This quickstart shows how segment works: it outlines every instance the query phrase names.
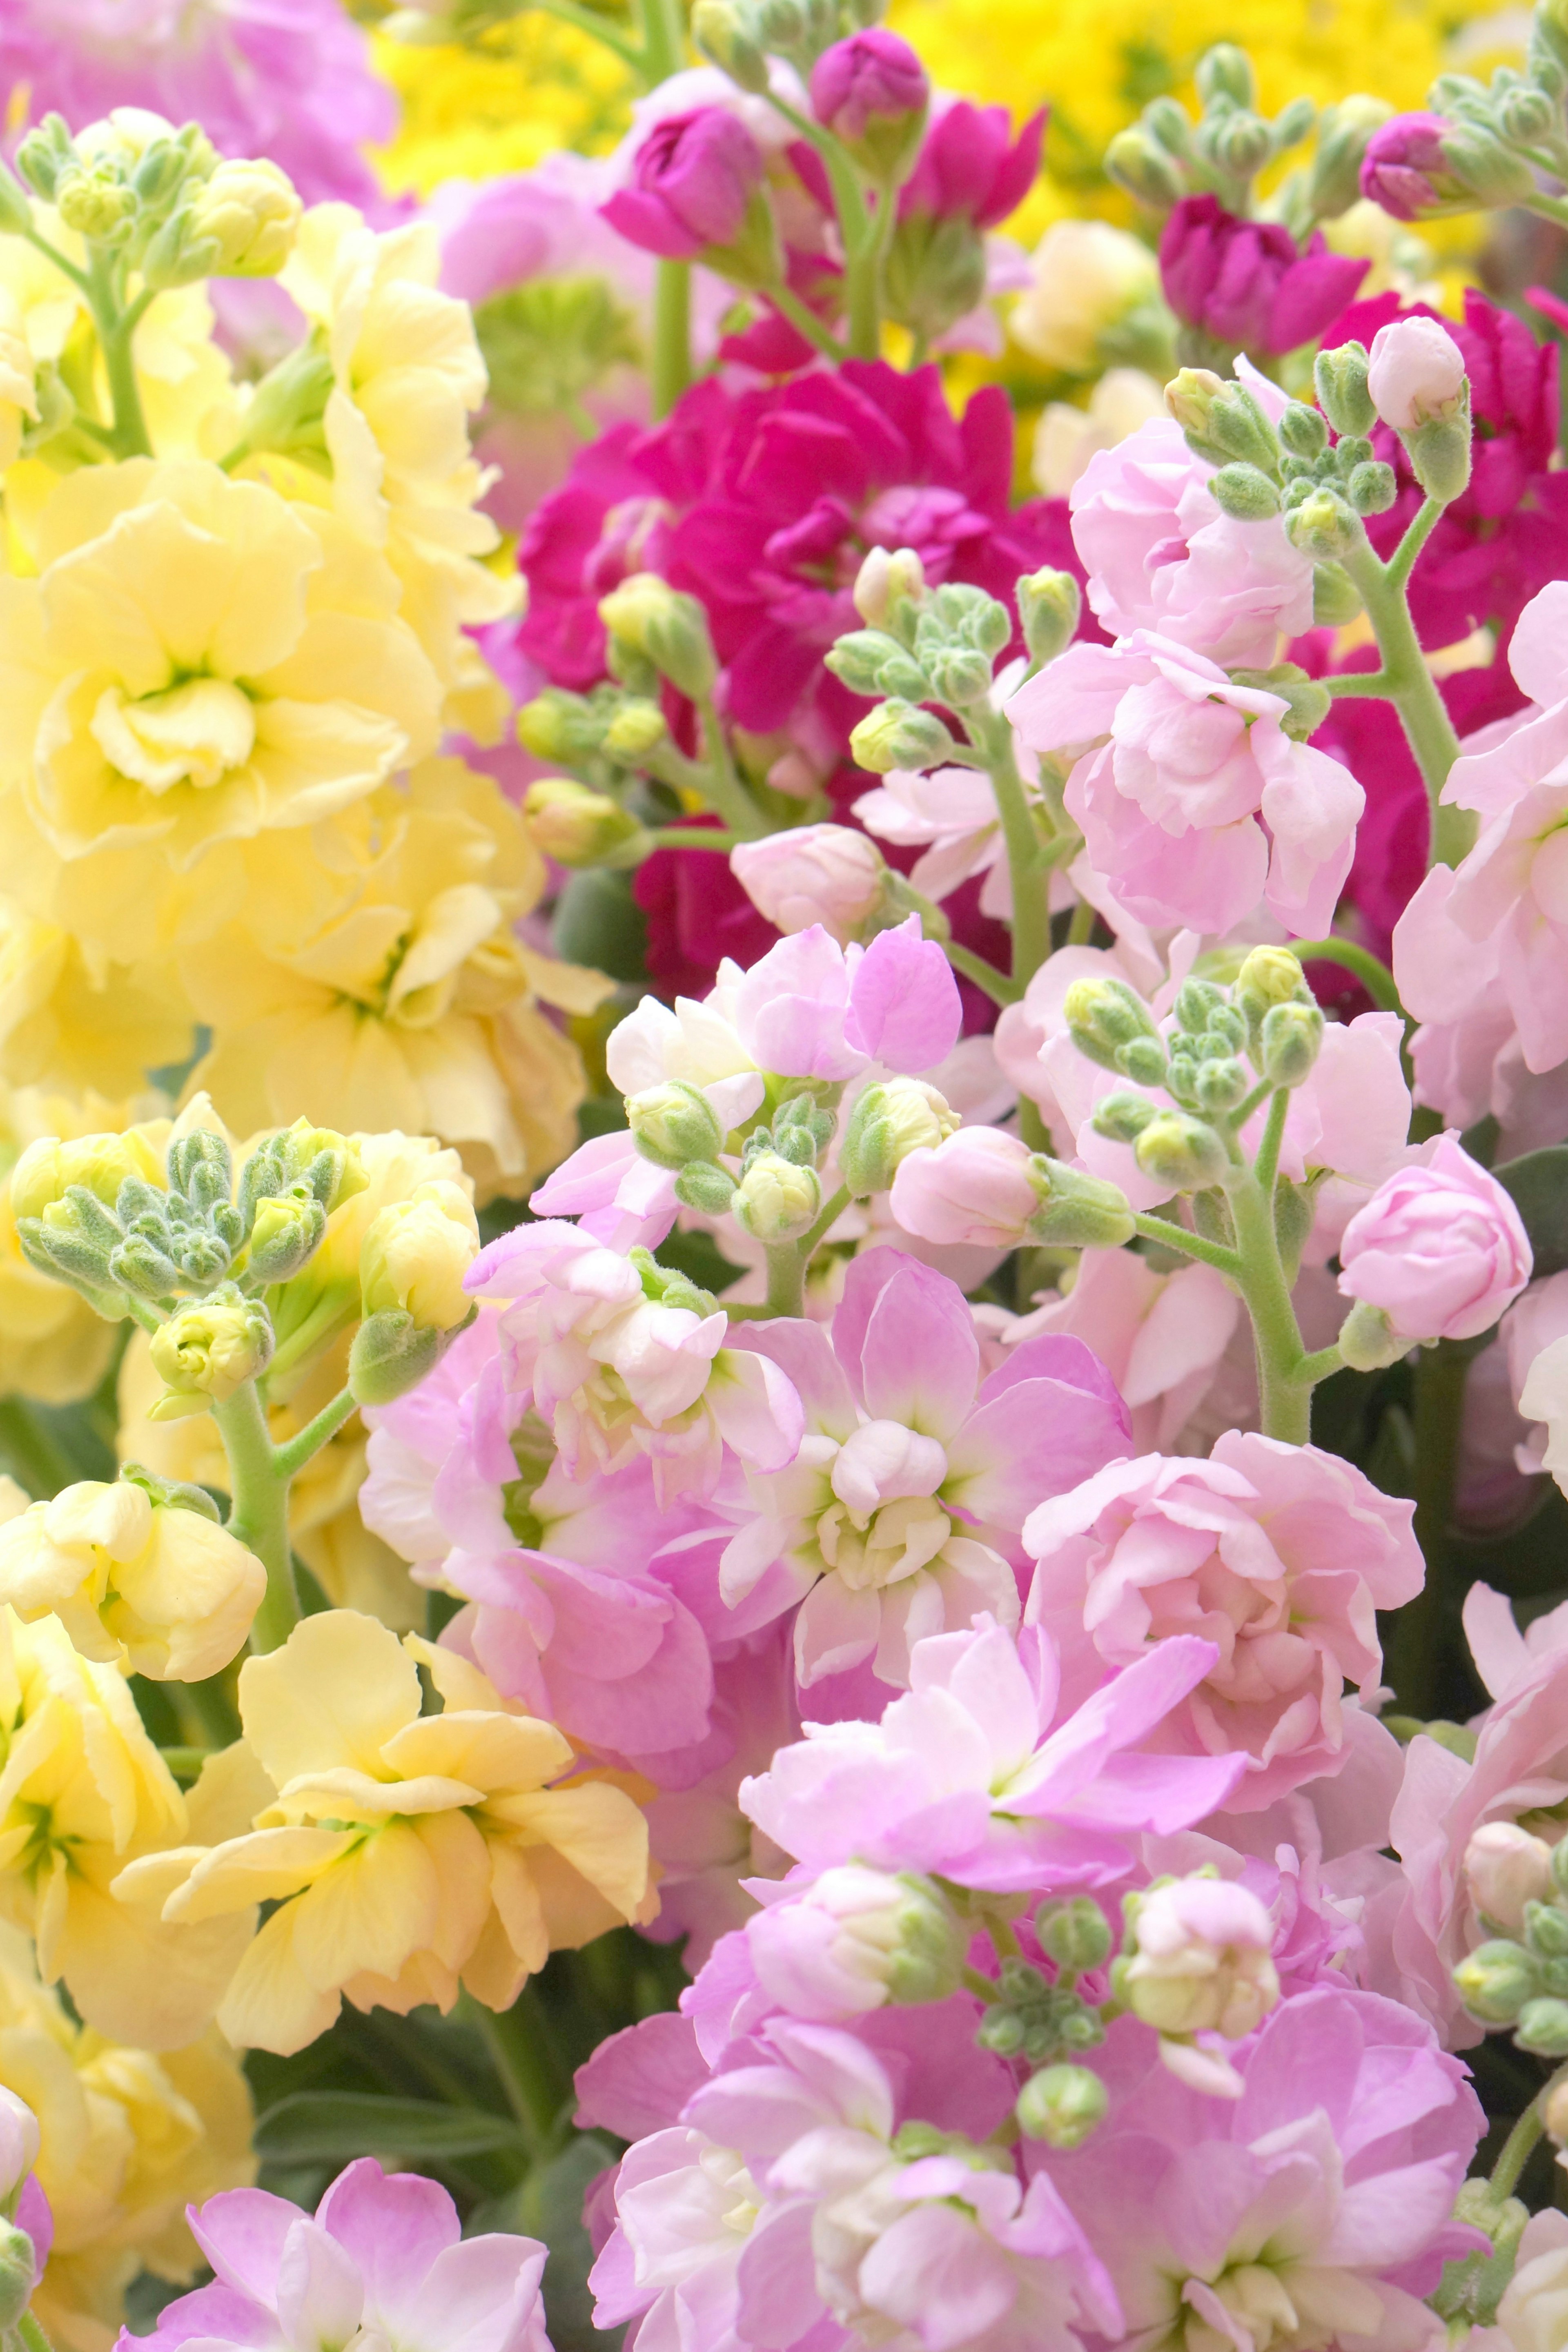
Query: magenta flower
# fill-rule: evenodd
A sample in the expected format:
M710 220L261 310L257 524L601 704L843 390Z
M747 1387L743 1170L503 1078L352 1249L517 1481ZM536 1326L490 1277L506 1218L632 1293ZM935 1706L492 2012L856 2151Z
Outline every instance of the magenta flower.
M1039 1505L1025 1526L1024 1541L1038 1563L1025 1614L1061 1643L1068 1667L1089 1672L1091 1657L1121 1665L1182 1634L1216 1643L1218 1656L1167 1725L1160 1745L1188 1756L1239 1756L1247 1772L1228 1800L1234 1811L1257 1811L1305 1782L1342 1769L1351 1758L1344 1684L1375 1686L1382 1666L1374 1612L1400 1606L1422 1589L1426 1569L1411 1531L1412 1504L1384 1496L1349 1463L1312 1446L1296 1447L1253 1433L1225 1432L1207 1460L1151 1456L1111 1464L1073 1492Z
M765 161L752 133L734 113L716 105L658 121L635 153L630 186L617 190L601 208L606 222L632 243L666 258L691 260L711 247L731 247L740 236L751 201L765 179Z
M1058 1661L1051 1642L1028 1630L1018 1639L984 1617L970 1631L925 1638L911 1652L909 1694L890 1702L878 1725L859 1720L809 1724L803 1742L778 1751L768 1772L741 1785L742 1806L775 1843L817 1872L856 1858L883 1869L933 1872L976 1889L1054 1891L1113 1884L1132 1867L1127 1841L1140 1831L1165 1834L1188 1827L1228 1801L1247 1765L1242 1754L1168 1754L1161 1731L1219 1659L1214 1643L1187 1636L1158 1646L1058 1720Z
M193 6L163 0L16 0L0 14L0 86L27 91L31 121L56 110L75 131L122 105L149 109L179 124L195 118L222 153L267 157L283 168L307 203L337 199L374 207L380 191L360 148L391 138L397 116L394 92L371 71L365 34L335 0L200 0Z
M1447 163L1443 142L1454 126L1436 113L1418 111L1394 117L1375 130L1366 146L1361 171L1362 193L1396 220L1409 222L1474 208L1475 196Z
M1174 207L1162 235L1159 254L1164 296L1179 319L1225 345L1257 352L1283 353L1315 340L1352 298L1370 263L1329 253L1320 231L1301 254L1289 232L1278 223L1246 221L1227 212L1214 194L1185 196Z
M406 2352L550 2352L539 2288L547 2249L531 2238L496 2233L463 2239L453 2200L436 2182L412 2174L387 2174L367 2157L350 2165L327 2189L312 2217L285 2199L252 2188L223 2192L187 2210L191 2229L216 2275L213 2283L165 2305L150 2336L121 2333L118 2352L146 2343L155 2352L177 2352L186 2345L286 2347L286 2352L311 2352L357 2337L395 2344Z
M816 120L851 145L864 141L869 126L895 122L924 110L931 88L919 57L906 41L881 26L872 26L836 42L823 53L813 68L808 89Z
M900 216L916 214L938 219L965 219L980 232L997 226L1014 212L1027 194L1037 173L1048 110L1042 108L1026 121L1015 139L1007 109L1001 106L980 107L963 100L935 108L912 173L899 194Z

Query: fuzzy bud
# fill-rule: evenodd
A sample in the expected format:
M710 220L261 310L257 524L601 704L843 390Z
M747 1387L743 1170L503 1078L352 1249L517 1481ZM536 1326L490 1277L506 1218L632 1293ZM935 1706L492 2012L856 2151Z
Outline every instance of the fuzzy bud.
M439 1329L418 1327L411 1315L395 1309L373 1313L356 1331L350 1351L346 1383L360 1406L387 1405L408 1392L431 1370L442 1353L443 1335Z
M1032 2075L1018 2096L1016 2112L1020 2131L1058 2150L1071 2150L1080 2146L1104 2119L1109 2108L1109 2095L1103 2080L1089 2068L1062 2062L1046 2067Z
M82 1186L105 1206L112 1209L125 1178L135 1177L162 1190L165 1181L163 1160L136 1129L121 1133L94 1134L70 1142L44 1138L26 1148L11 1172L10 1195L12 1213L17 1217L44 1217L51 1205L60 1201L69 1186Z
M1111 1140L1131 1144L1162 1114L1158 1107L1142 1096L1128 1092L1118 1092L1102 1097L1093 1111L1091 1124L1095 1132Z
M635 765L644 761L666 740L669 730L659 704L644 697L631 696L622 698L603 735L603 749L609 757Z
M1267 520L1281 512L1281 498L1272 480L1256 466L1232 462L1221 467L1210 478L1207 487L1224 514L1233 520L1247 521Z
M736 1189L733 1178L716 1162L693 1160L682 1166L676 1177L674 1190L678 1200L684 1205L709 1216L717 1216L729 1213Z
M469 1196L456 1183L437 1179L416 1186L408 1199L386 1205L371 1223L361 1245L360 1266L363 1309L367 1318L395 1311L407 1313L420 1330L446 1331L466 1320L471 1307L462 1283L479 1249L478 1227Z
M0 2329L8 2333L16 2327L26 2313L37 2281L37 2266L34 2243L26 2231L8 2221L0 2221Z
M1140 1171L1153 1181L1169 1185L1173 1192L1188 1192L1210 1188L1220 1182L1229 1164L1225 1146L1215 1130L1201 1119L1181 1111L1157 1112L1137 1137L1132 1149Z
M1234 1881L1195 1877L1160 1885L1138 1898L1133 1919L1134 1954L1119 1970L1117 1992L1143 2021L1167 2036L1214 2031L1233 2041L1251 2033L1279 2000L1279 1982L1271 1957L1274 1924L1259 1899Z
M1207 369L1183 368L1165 389L1166 404L1195 454L1214 459L1221 467L1234 460L1272 475L1278 467L1280 451L1275 430L1254 395L1244 385L1221 378Z
M685 1081L668 1080L626 1098L626 1121L640 1153L657 1165L675 1171L693 1160L713 1160L723 1143L723 1130L705 1095Z
M1367 1372L1382 1370L1398 1361L1410 1351L1411 1340L1395 1332L1386 1311L1365 1301L1356 1301L1343 1321L1336 1342L1344 1363L1352 1370Z
M1379 415L1369 383L1369 356L1363 345L1352 341L1319 354L1314 364L1314 383L1321 408L1338 435L1359 437L1369 435Z
M274 163L262 159L241 161L225 159L196 190L189 208L192 237L209 243L214 248L207 273L219 278L273 276L281 268L292 251L302 209L300 197L285 173Z
M1028 1238L1044 1246L1108 1248L1120 1246L1132 1240L1136 1229L1131 1211L1124 1193L1115 1184L1039 1153L1030 1160L1030 1178L1041 1204L1028 1223Z
M769 88L767 59L761 47L750 35L737 9L727 0L698 0L691 17L692 37L698 47L743 89L754 95L765 95Z
M1489 2024L1511 2023L1538 1993L1540 1979L1537 1964L1521 1946L1510 1940L1493 1939L1476 1948L1453 1969L1453 1980L1466 2008L1476 2017Z
M1285 523L1287 536L1295 549L1317 562L1341 562L1359 546L1364 535L1356 509L1333 488L1320 485L1286 511Z
M273 1329L266 1308L258 1299L247 1298L233 1284L224 1284L202 1301L184 1306L153 1335L150 1347L151 1361L165 1384L165 1392L150 1409L149 1419L163 1422L208 1411L213 1403L226 1402L243 1384L264 1371L273 1351Z
M542 779L529 786L523 803L523 819L531 841L543 856L568 868L639 864L650 845L641 823L613 798L563 777Z
M1519 2012L1515 2036L1520 2046L1539 2055L1556 2061L1568 2057L1568 2000L1552 1998L1539 1998L1526 2001Z
M888 869L880 851L865 833L842 825L824 824L794 828L737 845L731 853L731 869L760 913L787 936L820 924L841 946L849 944L879 915L886 903Z
M814 1224L821 1207L821 1187L814 1168L796 1164L777 1152L765 1150L758 1153L745 1170L730 1206L744 1231L766 1246L796 1239Z
M1058 1967L1082 1973L1103 1967L1110 1956L1112 1943L1111 1929L1100 1906L1089 1895L1043 1902L1035 1915L1036 1934L1043 1953Z
M1025 646L1032 661L1042 666L1053 660L1076 635L1081 611L1081 592L1071 573L1047 567L1017 580L1015 592Z
M324 1236L328 1211L307 1185L300 1182L285 1192L268 1196L256 1204L244 1273L257 1288L289 1279L305 1265Z
M673 589L658 573L643 572L631 575L599 603L599 616L609 634L646 659L681 693L697 701L710 696L718 675L704 608L696 598Z
M919 1079L903 1076L866 1087L854 1102L838 1157L841 1177L855 1197L866 1197L889 1188L903 1160L916 1150L934 1150L959 1129L959 1117L937 1090Z
M921 772L949 759L954 747L946 727L934 714L900 698L889 698L862 719L852 731L849 749L856 763L869 773L885 774L900 769Z
M1128 984L1110 978L1084 978L1070 983L1062 1006L1069 1035L1078 1050L1099 1066L1124 1076L1135 1076L1126 1058L1130 1051L1152 1045L1159 1051L1159 1066L1149 1077L1139 1076L1139 1083L1157 1084L1163 1072L1163 1051L1155 1022L1140 997Z
M1314 1066L1323 1040L1324 1018L1319 1006L1292 1003L1271 1006L1262 1019L1260 1037L1260 1073L1274 1087L1295 1087L1303 1083Z
M1186 189L1177 164L1163 145L1139 122L1115 134L1105 153L1104 169L1108 177L1152 211L1168 212L1179 203Z
M946 1999L958 1986L968 1934L933 1882L911 1873L890 1874L852 1864L827 1869L801 1895L764 1909L746 1931L759 1983L798 2017L827 2019L862 2014L889 2003L921 2003Z
M1307 984L1300 959L1289 949L1280 946L1263 946L1251 950L1242 963L1231 990L1230 1005L1246 1019L1247 1042L1256 1061L1262 1053L1263 1024L1269 1011L1290 1004L1315 1009L1315 1002Z

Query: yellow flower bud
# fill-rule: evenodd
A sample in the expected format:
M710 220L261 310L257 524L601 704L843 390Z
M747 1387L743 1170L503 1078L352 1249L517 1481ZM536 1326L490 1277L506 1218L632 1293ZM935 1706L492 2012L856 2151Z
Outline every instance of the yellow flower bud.
M656 572L633 573L600 602L599 615L610 635L646 658L683 694L699 700L710 694L717 677L717 665L703 608L696 598L675 590Z
M458 1184L438 1180L419 1185L408 1201L390 1204L376 1216L365 1235L360 1256L362 1299L365 1316L395 1310L408 1313L421 1328L449 1329L465 1319L472 1305L463 1288L463 1278L477 1255L479 1244L477 1223L470 1200Z
M780 1243L805 1234L815 1222L821 1207L821 1188L815 1169L792 1162L774 1151L764 1150L757 1155L744 1173L730 1205L743 1229L765 1244Z
M272 162L258 159L246 161L224 160L197 191L192 206L190 226L193 237L215 241L218 251L208 266L211 276L273 276L290 256L302 210L300 198L285 173Z
M213 1402L226 1402L240 1386L264 1370L273 1352L273 1335L267 1310L259 1301L245 1297L235 1285L225 1284L205 1299L184 1306L152 1337L151 1360L166 1385L166 1393L150 1410L151 1420L169 1420L208 1410Z
M524 819L534 845L545 856L568 867L635 862L647 852L647 836L643 826L610 795L596 793L569 779L544 778L530 786L523 805Z
M72 1140L41 1139L25 1150L11 1174L11 1209L16 1217L39 1217L63 1196L68 1186L81 1185L111 1208L124 1179L132 1175L163 1190L166 1184L163 1159L142 1131L132 1127L122 1133L98 1133Z

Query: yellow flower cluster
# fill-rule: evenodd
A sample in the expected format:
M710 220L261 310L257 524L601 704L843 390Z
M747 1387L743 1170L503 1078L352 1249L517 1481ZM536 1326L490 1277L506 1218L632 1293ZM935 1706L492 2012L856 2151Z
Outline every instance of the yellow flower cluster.
M378 169L390 192L426 194L447 178L482 178L531 168L558 148L597 153L614 144L629 121L630 78L618 59L595 37L536 12L527 12L490 36L479 54L458 45L409 47L382 37L372 51L377 70L392 84L402 104L398 133L378 159Z

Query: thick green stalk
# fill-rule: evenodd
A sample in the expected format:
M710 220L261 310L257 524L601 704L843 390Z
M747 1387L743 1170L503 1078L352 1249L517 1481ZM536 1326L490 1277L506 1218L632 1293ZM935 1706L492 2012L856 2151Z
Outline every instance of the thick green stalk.
M576 5L576 0L531 0L535 7L597 40L640 76L645 68L645 53L617 30L612 23L594 9Z
M800 1318L804 1311L804 1281L806 1260L798 1244L793 1241L765 1246L767 1278L766 1310L769 1316Z
M723 829L679 826L651 828L647 836L656 846L679 849L710 851L727 855L736 845L739 836Z
M803 1276L818 1244L849 1204L852 1197L847 1185L841 1185L826 1203L813 1224L795 1244L801 1259Z
M1431 824L1429 863L1455 865L1466 855L1475 834L1471 813L1441 804L1439 798L1459 749L1458 740L1424 656L1410 614L1405 590L1414 560L1443 509L1428 499L1391 561L1384 565L1366 541L1345 557L1345 565L1363 597L1382 658L1387 698L1393 702L1423 776L1428 798Z
M1000 1007L1020 1002L1023 991L1016 982L984 958L959 943L949 940L941 943L952 967L969 979Z
M279 1474L260 1398L254 1381L248 1381L213 1411L229 1464L232 1506L227 1524L229 1532L257 1554L267 1570L267 1590L252 1628L251 1643L256 1652L268 1652L280 1646L300 1619L300 1612L288 1528L288 1479Z
M1304 1351L1275 1236L1272 1184L1266 1188L1250 1170L1226 1189L1241 1260L1240 1283L1253 1324L1263 1434L1299 1445L1310 1442L1311 1389L1298 1379Z
M690 265L683 261L662 259L657 264L650 372L652 408L656 421L668 415L691 383L690 332Z
M356 1401L346 1387L294 1436L275 1448L273 1457L275 1474L288 1483L348 1421L356 1408Z
M756 840L768 831L768 824L747 792L736 770L723 726L710 697L699 703L706 761L699 785L728 829L742 840Z
M123 308L112 265L101 253L95 255L89 275L89 299L105 365L113 412L112 449L118 459L153 455L142 407L132 351L134 331L153 298L145 291L129 310Z
M1047 874L1040 869L1040 840L1014 752L1012 729L1005 716L982 709L966 720L972 740L981 752L994 792L1007 857L1012 898L1012 980L1021 994L1035 972L1048 957L1052 948Z
M510 2011L493 2012L465 1994L462 2007L482 2037L506 2098L535 2156L546 2152L571 2089L557 2062L547 2021L532 1987L526 1984Z
M643 71L650 89L682 69L686 60L685 20L680 0L641 0L640 9L643 40Z
M1304 963L1316 960L1333 963L1360 979L1378 1008L1404 1013L1396 982L1391 970L1369 950L1358 942L1332 934L1318 940L1290 941L1291 951Z

